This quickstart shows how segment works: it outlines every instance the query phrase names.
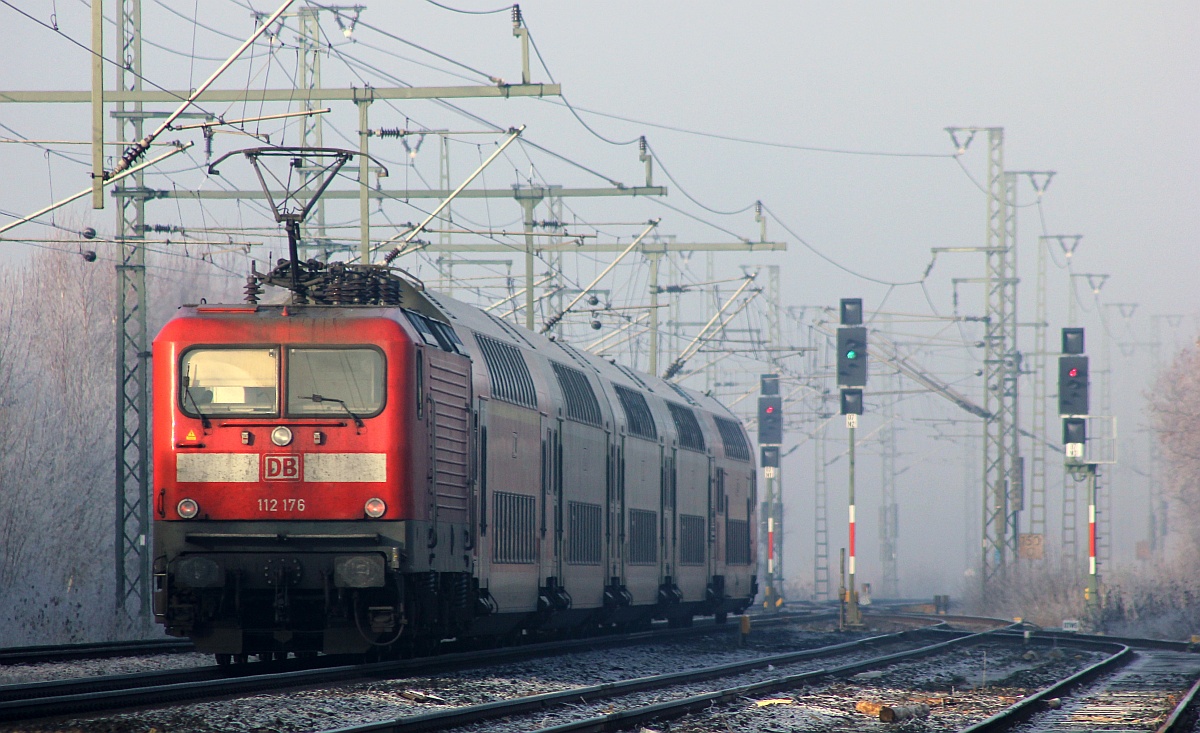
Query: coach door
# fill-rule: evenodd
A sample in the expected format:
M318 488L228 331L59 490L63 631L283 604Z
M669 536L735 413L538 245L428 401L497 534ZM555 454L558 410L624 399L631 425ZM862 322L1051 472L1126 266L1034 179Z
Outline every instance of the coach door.
M709 457L709 478L708 545L708 575L713 576L724 575L724 469L716 467L714 458Z
M561 430L561 420L543 419L543 434L540 459L541 465L539 534L542 538L541 574L544 586L552 588L563 584L564 537L563 516L563 456Z
M476 458L475 463L476 468L472 501L472 522L473 530L478 538L476 552L478 566L477 575L485 589L489 586L491 554L489 547L489 511L488 492L489 488L488 463L488 440L487 415L488 401L484 398L477 398L474 420Z
M677 489L677 450L664 448L660 478L660 513L661 517L660 536L660 583L674 581L677 574L676 537Z
M626 538L625 519L625 464L623 440L619 437L611 441L608 453L607 488L606 557L610 584L626 585L626 576L625 572L626 556L624 551Z

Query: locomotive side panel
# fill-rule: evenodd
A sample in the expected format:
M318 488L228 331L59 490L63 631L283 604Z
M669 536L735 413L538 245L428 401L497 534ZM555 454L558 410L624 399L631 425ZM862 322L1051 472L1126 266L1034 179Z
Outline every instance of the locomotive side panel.
M471 496L473 439L471 417L471 363L467 357L429 346L415 348L413 377L417 386L411 400L414 414L409 465L412 507L406 533L409 547L414 548L405 569L409 574L430 571L457 573L470 572L474 567L477 526L472 520Z

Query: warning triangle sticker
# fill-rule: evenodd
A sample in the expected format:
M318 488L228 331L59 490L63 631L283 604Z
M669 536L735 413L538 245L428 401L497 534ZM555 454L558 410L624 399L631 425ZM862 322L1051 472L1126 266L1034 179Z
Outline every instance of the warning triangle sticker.
M197 437L194 428L187 433L185 440L187 441L196 441Z

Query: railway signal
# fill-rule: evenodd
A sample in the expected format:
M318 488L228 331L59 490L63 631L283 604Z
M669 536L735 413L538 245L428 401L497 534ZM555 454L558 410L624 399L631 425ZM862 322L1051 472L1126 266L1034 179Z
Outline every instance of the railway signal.
M1062 333L1062 355L1059 359L1059 412L1063 419L1064 454L1068 471L1078 480L1086 481L1086 492L1088 508L1088 576L1085 598L1093 623L1100 624L1099 609L1099 571L1096 552L1097 544L1097 515L1096 488L1098 469L1097 462L1084 456L1087 440L1087 422L1089 414L1089 365L1085 350L1084 328L1063 328Z
M840 301L839 313L840 315L840 323L845 326L857 325L861 325L862 321L862 299L858 298L845 298Z
M1059 357L1059 414L1065 416L1071 415L1076 416L1088 415L1089 408L1088 356L1071 355Z
M769 445L778 445L782 443L783 418L782 413L782 398L776 394L772 396L760 396L758 406L758 435L760 444Z
M1062 353L1069 355L1080 355L1085 353L1084 342L1084 328L1062 328Z
M841 414L846 415L859 415L863 414L863 390L855 388L843 388L841 391Z
M858 326L839 327L837 340L838 358L837 367L838 385L844 387L862 387L866 385L867 375L867 331L865 327Z
M772 445L764 445L760 447L761 465L764 468L780 468L780 447Z
M837 332L837 383L840 388L841 411L846 417L849 439L848 556L848 588L842 601L844 610L843 622L850 627L861 627L862 621L855 584L856 572L856 510L855 487L855 435L857 424L857 416L863 413L863 391L867 378L867 329L862 324L862 300L857 298L841 299L839 311L841 325Z
M1077 451L1081 454L1082 450L1082 446L1086 440L1086 421L1082 418L1064 418L1063 423L1063 439L1064 445L1068 446L1077 445L1081 447ZM1075 453L1074 449L1070 452Z
M765 568L764 607L770 612L778 612L783 606L782 529L782 495L780 449L783 433L783 415L778 374L762 374L760 378L760 396L758 400L758 435L765 490L763 509L765 544Z

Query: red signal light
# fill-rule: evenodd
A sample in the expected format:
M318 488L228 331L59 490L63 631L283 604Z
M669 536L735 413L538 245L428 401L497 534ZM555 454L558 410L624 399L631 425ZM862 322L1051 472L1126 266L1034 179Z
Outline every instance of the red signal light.
M1079 373L1077 368L1071 368L1068 372L1068 376L1073 378L1077 377Z
M767 414L773 414L774 410L774 406L768 406L765 410Z

